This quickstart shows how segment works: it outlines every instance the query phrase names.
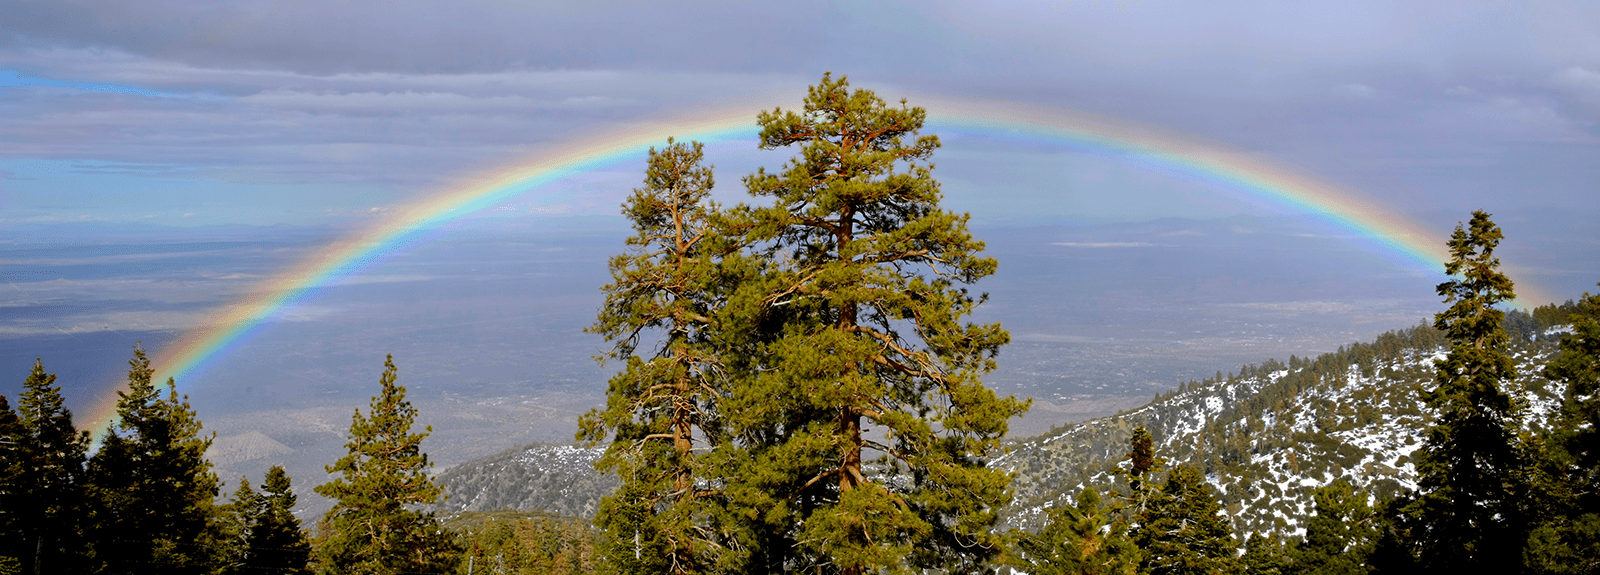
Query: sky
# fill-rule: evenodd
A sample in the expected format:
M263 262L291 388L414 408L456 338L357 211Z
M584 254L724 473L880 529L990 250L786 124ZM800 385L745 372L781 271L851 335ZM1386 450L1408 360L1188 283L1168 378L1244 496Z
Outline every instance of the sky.
M586 134L736 97L792 107L804 87L829 70L889 96L921 94L1011 101L1096 114L1188 134L1262 155L1381 198L1400 209L1447 222L1465 218L1463 208L1514 209L1594 204L1600 92L1600 8L1589 2L1349 2L1331 6L1262 2L1176 2L862 3L632 2L565 4L530 2L44 2L5 0L0 32L0 199L0 222L133 221L177 225L327 224L416 199L462 178ZM1101 220L1157 217L1184 210L1154 200L1098 210ZM1023 169L992 183L1047 186L1060 172Z
M106 357L62 370L89 380L116 373L132 338L167 344L328 242L492 172L593 137L729 106L790 107L827 71L888 98L1052 110L1161 131L1288 169L1363 197L1441 237L1476 209L1491 211L1507 232L1506 264L1558 296L1575 297L1600 277L1600 5L1592 2L1166 2L1162 1L880 2L741 2L281 1L175 2L0 0L0 281L0 352L29 360L41 351L104 350ZM1184 281L1153 266L1192 266L1200 299L1167 310L1205 334L1180 337L1126 325L1100 334L1109 320L1057 308L1019 312L1019 342L1077 342L1119 338L1212 341L1229 362L1304 345L1311 352L1414 322L1435 299L1431 276L1386 260L1381 250L1305 220L1306 212L1122 158L1042 140L952 129L935 158L950 208L967 213L1022 265L1101 265L999 280L1020 298L1112 268L1127 272L1061 302L1109 302L1136 316L1181 293L1138 283ZM381 341L416 350L474 333L490 344L512 336L503 319L546 317L506 291L523 285L531 299L583 312L551 323L573 328L537 337L572 339L588 313L604 275L604 248L571 239L621 242L615 208L641 177L643 159L625 157L492 205L447 233L337 281L348 290L288 309L214 374L260 378L266 357L356 326L389 326L409 335L434 332L380 318L412 311L451 330ZM708 146L723 201L742 201L740 176L788 157L734 137ZM465 289L481 268L512 269L511 257L577 253L596 263L558 289L513 278L553 278L551 259ZM326 357L333 348L375 356L382 348L339 341L302 358L293 379L372 372L379 360ZM1145 255L1189 236L1264 233L1217 242L1234 260L1198 260L1190 251ZM1163 384L1220 367L1190 355L1137 376ZM1288 244L1328 259L1331 269L1291 261ZM73 398L81 412L107 391L90 385ZM474 347L414 353L435 359L477 353ZM1022 244L1096 253L1060 258ZM590 388L551 413L594 401ZM1248 325L1231 323L1238 310L1254 310ZM1120 362L1152 347L1106 354ZM561 357L586 359L594 344ZM1306 340L1307 325L1332 335ZM515 361L489 371L518 372Z

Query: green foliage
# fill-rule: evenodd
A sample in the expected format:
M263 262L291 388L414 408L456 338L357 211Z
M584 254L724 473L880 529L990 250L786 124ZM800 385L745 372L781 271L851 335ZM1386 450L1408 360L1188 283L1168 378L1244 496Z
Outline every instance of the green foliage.
M735 389L724 412L736 434L754 439L738 491L729 495L766 525L751 544L794 550L794 556L769 558L768 570L905 571L920 568L974 570L1003 551L1003 540L992 531L998 508L1009 500L1007 475L984 465L997 451L1009 419L1027 409L1026 402L998 397L979 380L1009 337L999 325L962 322L984 298L962 288L994 272L996 261L979 255L984 246L966 231L967 216L941 210L939 186L928 163L939 139L919 134L927 114L922 108L889 105L869 90L851 90L847 80L824 75L797 111L776 110L759 115L761 148L799 147L798 155L777 174L762 169L744 180L750 194L773 200L771 207L738 209L735 219L749 245L776 265L731 305L762 310L757 328L775 338L763 346L757 373ZM888 439L882 443L863 434L868 426Z
M1133 575L1143 556L1127 534L1127 523L1117 519L1117 509L1109 506L1102 508L1099 494L1092 487L1083 489L1075 506L1063 506L1050 510L1048 522L1038 533L1018 532L1014 534L1016 551L1007 562L1014 568L1033 575Z
M308 566L311 550L310 543L293 511L297 499L292 490L291 480L282 467L275 465L269 469L264 479L261 494L235 498L241 503L241 509L249 510L249 527L244 542L245 553L238 571L242 573L268 573L278 575L301 575L310 573ZM241 490L248 490L248 481L241 484Z
M117 417L102 439L99 451L88 461L88 489L94 509L94 550L104 573L144 573L156 566L164 573L207 573L224 558L218 555L226 548L223 527L217 520L213 504L220 483L204 455L212 438L202 434L202 425L186 396L178 396L173 379L168 379L164 398L152 381L153 370L142 348L136 347L130 363L128 390L118 392Z
M1155 455L1153 438L1145 426L1141 425L1134 429L1130 441L1130 450L1126 455L1129 465L1127 471L1128 481L1134 502L1134 512L1143 512L1146 507L1150 491L1146 485L1152 474L1161 471L1164 460Z
M1372 511L1367 504L1365 495L1357 493L1349 483L1343 480L1339 480L1315 491L1315 515L1308 520L1304 540L1290 552L1293 562L1292 573L1299 575L1363 575L1368 572L1364 566L1378 535Z
M501 511L497 512L467 512L452 518L451 523L458 524L461 543L469 559L463 562L461 569L472 567L474 574L572 575L594 573L612 565L603 565L596 550L602 543L602 535L578 519L534 513Z
M215 507L223 546L221 561L224 566L223 572L232 571L243 565L249 553L249 536L256 517L260 515L264 502L262 497L255 492L247 477L241 477L238 486L227 502Z
M638 234L628 240L630 251L611 260L612 283L603 288L607 298L591 331L616 344L608 356L626 361L626 369L611 379L606 409L589 411L580 421L579 439L596 442L612 435L612 442L595 467L619 476L624 485L601 503L595 523L612 536L604 550L611 566L624 573L645 572L695 573L708 571L732 559L721 557L732 537L726 533L721 493L708 482L708 470L695 452L697 442L703 452L729 443L719 412L720 399L726 395L726 347L717 336L716 316L728 290L731 265L721 256L729 242L712 225L719 208L707 199L713 183L711 168L702 166L703 146L669 142L665 150L650 150L644 188L636 189L623 208ZM643 333L660 331L659 344L646 360L634 355ZM646 557L638 551L645 545L651 549Z
M1243 566L1238 557L1239 544L1220 505L1198 469L1187 465L1179 465L1170 472L1161 491L1152 498L1147 509L1136 517L1132 538L1145 555L1138 571L1152 575L1189 575L1243 573Z
M20 395L15 417L5 414L7 433L12 442L7 446L6 473L12 477L6 490L10 496L3 504L9 529L0 556L16 557L25 573L37 568L44 571L72 572L82 569L83 542L80 529L84 510L82 503L82 482L89 436L75 428L70 413L65 407L55 375L46 373L41 361L36 360Z
M26 524L21 514L27 496L22 484L26 471L25 452L23 446L29 435L10 405L5 396L0 395L0 574L7 568L21 569L20 557L27 553L25 542L29 539L22 531Z
M1540 450L1540 492L1543 505L1524 554L1529 570L1550 573L1600 573L1600 295L1586 294L1575 306L1569 301L1571 332L1560 341L1561 354L1546 366L1543 376L1566 385L1562 407Z
M315 554L320 572L341 574L384 575L412 572L448 572L454 570L460 550L433 515L414 508L434 502L440 491L426 473L431 465L420 445L428 433L410 433L418 411L405 398L405 387L397 385L397 369L389 355L380 381L381 393L372 398L368 415L355 411L349 433L348 454L326 469L342 476L315 488L317 494L337 500L324 517Z
M1289 552L1284 540L1275 533L1263 534L1252 532L1245 544L1246 549L1240 560L1247 575L1290 575L1293 571L1290 563Z
M1439 419L1428 431L1427 442L1418 459L1419 496L1405 511L1418 520L1412 532L1421 558L1430 568L1443 570L1495 566L1510 568L1520 553L1522 534L1520 497L1525 491L1519 482L1524 470L1516 435L1520 425L1517 407L1503 388L1517 377L1514 362L1507 352L1509 337L1500 326L1505 313L1494 307L1515 297L1511 281L1498 271L1499 261L1492 253L1503 235L1484 212L1477 210L1466 228L1458 226L1449 243L1452 258L1445 266L1452 279L1439 285L1437 291L1451 307L1437 315L1435 325L1450 341L1448 356L1436 362L1435 387L1423 394L1430 407L1438 411Z

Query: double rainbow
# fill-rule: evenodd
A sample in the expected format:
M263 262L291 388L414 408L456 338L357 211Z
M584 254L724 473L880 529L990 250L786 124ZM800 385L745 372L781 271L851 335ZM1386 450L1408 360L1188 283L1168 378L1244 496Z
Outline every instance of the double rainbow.
M649 147L662 145L667 137L708 142L754 138L758 105L724 104L716 108L655 121L571 143L471 179L392 212L367 229L337 241L263 283L247 297L222 308L155 355L152 362L160 378L190 379L271 319L336 279L354 274L373 259L418 240L451 220L492 207L567 177L642 157ZM1122 156L1150 167L1213 183L1226 190L1313 214L1374 243L1380 249L1431 273L1440 274L1446 256L1444 239L1368 197L1217 144L1149 127L1058 109L1031 107L1011 102L923 97L914 100L929 111L928 133L950 132L1024 136ZM93 430L104 429L114 414L116 395L109 392L91 410ZM1554 300L1527 281L1517 281L1520 306Z

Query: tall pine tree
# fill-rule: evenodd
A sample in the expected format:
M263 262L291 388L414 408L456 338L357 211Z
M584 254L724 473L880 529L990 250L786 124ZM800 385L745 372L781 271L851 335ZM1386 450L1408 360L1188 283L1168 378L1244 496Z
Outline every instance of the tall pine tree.
M729 494L765 532L751 541L776 552L758 570L854 573L911 571L917 569L978 570L1001 554L1004 540L992 530L998 508L1009 502L1009 476L987 466L1012 418L1026 409L1024 401L998 397L979 380L1009 337L999 325L964 322L983 298L965 287L994 272L996 260L979 256L984 246L966 230L967 217L943 210L929 159L939 144L936 136L919 134L927 115L922 108L889 105L869 90L851 90L847 80L826 75L807 93L800 110L763 112L759 117L761 148L799 147L798 155L778 174L761 170L744 180L750 194L773 201L772 206L742 211L745 240L776 268L730 306L764 309L762 328L776 336L764 349L755 377L737 387L724 412L735 432L749 441L752 455Z
M178 396L173 379L168 379L164 398L152 380L153 370L142 348L135 348L130 364L128 390L118 392L117 415L88 466L88 484L94 512L94 549L105 573L208 573L222 558L226 538L212 501L218 494L219 480L204 456L212 438L202 434L202 424L185 396Z
M1506 351L1510 339L1502 327L1504 312L1496 307L1515 298L1512 281L1498 271L1499 263L1493 252L1503 236L1501 230L1480 209L1465 227L1458 225L1448 244L1451 259L1444 268L1451 279L1438 285L1437 292L1450 307L1436 315L1435 327L1449 339L1448 356L1436 362L1435 386L1424 393L1425 402L1440 414L1418 456L1419 494L1405 509L1413 519L1411 535L1424 566L1440 572L1458 572L1473 568L1515 569L1520 561L1522 541L1519 478L1523 477L1523 460L1515 441L1519 418L1514 402L1502 387L1516 378L1515 363Z
M15 453L20 456L21 476L16 484L16 497L4 505L16 517L16 538L6 544L15 546L1 555L16 553L24 573L43 572L70 573L83 569L84 542L81 536L81 526L84 513L82 484L89 435L74 428L70 410L66 409L54 374L47 374L41 362L36 360L29 377L25 380L17 411L21 432Z
M650 151L644 187L635 190L623 209L638 234L628 240L630 251L611 260L612 283L605 286L606 300L591 330L616 343L608 357L625 361L626 369L611 379L606 409L588 412L580 421L579 439L599 441L611 434L612 441L596 468L616 473L625 484L602 502L595 521L609 536L605 552L611 565L623 572L680 573L708 572L735 559L724 552L733 539L725 533L721 498L697 450L704 452L728 442L719 413L720 400L727 392L726 345L715 335L715 320L729 287L724 255L735 246L713 224L718 207L708 199L713 183L711 167L703 166L702 144L685 145L669 139L666 149ZM643 340L654 344L642 358L634 354Z
M420 444L431 431L429 426L423 434L410 432L418 411L405 398L405 388L397 384L397 369L389 355L380 382L380 395L372 397L368 414L355 411L349 433L348 454L326 469L330 473L338 473L342 476L315 488L315 492L336 502L323 518L323 537L316 549L319 572L340 574L389 575L411 572L448 572L454 570L459 551L434 514L417 510L418 506L434 503L441 492L426 472L431 466Z

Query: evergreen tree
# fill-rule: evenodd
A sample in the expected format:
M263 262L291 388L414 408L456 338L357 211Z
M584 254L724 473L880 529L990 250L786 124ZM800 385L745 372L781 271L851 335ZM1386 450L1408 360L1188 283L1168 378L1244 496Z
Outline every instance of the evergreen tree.
M1525 556L1529 571L1548 573L1600 573L1600 295L1586 295L1573 305L1569 319L1572 331L1559 342L1561 353L1545 367L1544 377L1566 384L1564 402L1541 452L1541 467L1547 480L1542 491L1546 505L1538 526L1532 530Z
M1127 536L1127 523L1115 520L1115 509L1102 508L1099 494L1092 487L1082 490L1076 505L1051 509L1045 526L1037 534L1021 532L1014 534L1016 551L1010 562L1014 568L1033 575L1133 575L1140 563L1141 553Z
M454 569L459 550L433 514L416 510L417 506L434 503L441 492L426 472L431 466L420 444L431 431L410 433L418 411L405 399L405 387L397 385L397 369L389 355L380 381L381 393L371 399L369 413L365 416L357 409L353 415L346 456L326 468L329 473L338 473L342 476L315 488L316 493L336 500L323 519L324 537L315 550L320 572L334 574L387 575L411 572L448 572Z
M722 253L731 245L712 224L718 207L707 199L713 184L711 168L702 166L703 152L701 144L686 145L669 139L665 150L650 150L644 188L636 189L623 208L638 234L627 241L632 250L611 260L613 283L602 288L607 298L592 331L616 343L608 356L627 362L625 370L611 379L606 409L589 411L580 421L579 439L595 442L614 434L605 455L595 464L599 470L616 473L625 484L602 502L595 523L610 535L605 552L610 564L621 572L702 573L733 559L720 557L730 538L721 531L720 497L703 462L696 458L696 443L703 452L727 441L718 412L720 398L726 394L724 347L712 332L725 288ZM647 332L659 333L647 360L633 354Z
M308 565L311 549L309 541L293 511L297 499L292 490L291 480L282 467L275 465L266 474L261 494L255 497L254 513L246 540L247 554L243 561L242 572L281 575L300 575L309 573Z
M26 470L24 444L28 434L5 396L0 395L0 573L6 573L8 569L21 570L21 558L29 553L26 543L27 537L23 531L25 524L21 515L23 502L26 496L23 483Z
M217 506L217 512L223 544L222 561L224 573L241 572L249 553L249 537L252 524L261 511L263 500L254 490L247 477L241 477L239 485L227 503Z
M1292 571L1289 555L1284 540L1275 533L1264 535L1252 532L1245 545L1246 549L1240 560L1247 575L1289 575Z
M1318 489L1314 492L1315 515L1307 519L1305 539L1290 552L1293 562L1292 574L1301 575L1365 575L1368 571L1365 564L1378 535L1372 523L1372 512L1366 502L1366 495L1355 492L1349 483L1342 479Z
M15 555L25 573L39 572L68 573L80 571L83 567L84 542L80 534L83 503L82 483L89 436L74 427L70 410L66 409L54 374L47 374L40 361L36 360L19 399L17 418L21 433L15 454L19 456L21 474L15 486L17 497L5 504L6 510L15 514L16 538L7 543L16 546L0 553L0 555Z
M103 573L207 573L225 559L226 542L222 522L213 506L220 484L204 454L213 439L202 434L202 424L184 396L177 395L174 381L169 378L164 399L152 381L153 371L142 348L136 347L130 363L128 390L118 392L117 417L103 437L99 451L88 462L88 483L94 508L94 548Z
M1162 471L1163 458L1156 457L1153 438L1143 424L1134 429L1130 441L1130 451L1125 455L1128 465L1125 470L1131 493L1130 512L1136 515L1144 512L1147 508L1151 493L1149 482L1157 472Z
M1238 543L1227 518L1220 514L1222 508L1198 469L1182 464L1170 472L1160 493L1153 497L1147 510L1138 516L1132 538L1145 555L1139 572L1154 575L1206 575L1243 573L1243 565L1237 557Z
M1419 495L1406 511L1418 519L1412 533L1420 560L1431 569L1449 572L1471 567L1514 569L1522 551L1518 478L1523 475L1523 462L1515 441L1518 418L1512 398L1501 387L1516 378L1515 364L1506 349L1510 339L1501 327L1504 312L1494 307L1515 298L1512 282L1498 271L1499 262L1493 253L1503 235L1486 212L1476 211L1466 227L1458 226L1449 242L1451 257L1444 270L1453 278L1436 288L1450 308L1436 315L1435 327L1450 339L1448 356L1436 362L1435 386L1423 395L1428 404L1439 413L1439 419L1428 431L1426 444L1418 455Z
M758 570L856 573L918 569L979 570L1003 551L1003 538L992 532L997 509L1009 501L1009 476L984 464L997 452L1010 418L1027 409L1024 401L999 397L979 380L1009 337L999 325L962 322L983 299L964 288L995 271L996 261L979 255L984 246L966 231L967 217L940 209L940 190L927 162L938 145L937 137L919 135L927 113L919 107L891 107L869 90L851 90L846 79L826 76L808 92L800 111L776 110L759 115L761 148L801 147L780 174L761 170L744 180L750 194L774 200L771 207L740 210L740 225L750 246L776 266L731 306L762 309L761 330L773 334L750 381L736 387L723 414L735 432L749 442L752 455L727 489L747 516L762 524L747 546L775 551Z

